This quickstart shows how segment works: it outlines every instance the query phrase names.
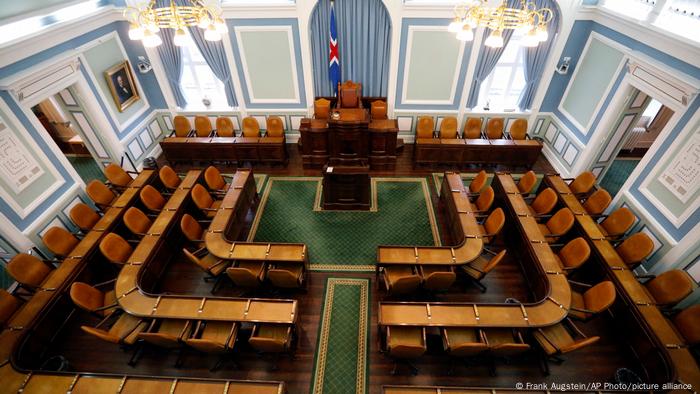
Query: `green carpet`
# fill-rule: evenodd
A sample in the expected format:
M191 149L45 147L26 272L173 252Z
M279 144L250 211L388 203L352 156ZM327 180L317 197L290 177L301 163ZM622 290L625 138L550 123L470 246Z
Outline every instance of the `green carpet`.
M91 157L81 156L66 156L66 157L73 167L83 180L86 184L95 179L105 182L106 178L103 172L99 165Z
M640 161L639 159L615 159L599 184L609 192L611 196L615 196L619 191L624 183L625 183Z
M435 189L438 196L440 195L440 189L443 181L444 173L432 173L432 177ZM473 179L478 173L469 172L471 173L460 173L464 185L468 186ZM543 177L543 174L536 174L537 182L533 190L538 190L541 181ZM489 185L493 179L493 173L487 173L487 185ZM511 173L512 177L517 180L523 173Z
M317 195L321 178L270 177L267 182L248 241L304 243L308 245L311 270L349 271L373 271L376 263L376 247L381 244L406 245L439 245L440 241L426 178L371 178L376 193L375 212L361 211L318 211L314 209L319 200Z
M320 394L324 393L333 394L359 394L367 392L368 363L367 356L368 351L369 299L369 279L328 278L326 282L325 297L321 314L322 318L317 342L313 383L311 390L311 394Z

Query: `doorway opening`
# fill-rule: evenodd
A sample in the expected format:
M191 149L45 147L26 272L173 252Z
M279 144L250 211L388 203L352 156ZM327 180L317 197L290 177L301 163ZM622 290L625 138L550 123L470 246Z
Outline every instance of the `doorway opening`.
M48 97L32 107L32 111L51 138L83 181L87 183L95 179L105 181L105 177L100 163L92 151L92 147L81 124L87 119L83 116L78 120L74 115L77 108L82 116L82 108L69 88L58 93Z

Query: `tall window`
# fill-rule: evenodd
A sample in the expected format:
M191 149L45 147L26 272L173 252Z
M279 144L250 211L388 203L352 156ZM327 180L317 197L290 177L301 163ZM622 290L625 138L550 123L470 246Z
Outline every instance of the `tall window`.
M509 41L498 62L494 69L482 83L480 92L478 109L487 108L494 111L515 110L518 108L518 100L526 84L524 74L524 50L519 41L521 37L516 32Z
M187 109L191 110L204 109L224 109L228 107L223 83L214 75L192 38L188 34L186 45L182 46L182 60L183 70L180 82L183 93L187 101Z
M657 19L654 24L664 29L694 41L700 41L700 37L697 33L700 28L700 0L669 0Z

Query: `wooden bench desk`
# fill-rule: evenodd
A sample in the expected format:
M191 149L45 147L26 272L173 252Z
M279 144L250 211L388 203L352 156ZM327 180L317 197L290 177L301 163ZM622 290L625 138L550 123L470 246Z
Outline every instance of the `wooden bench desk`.
M280 163L286 164L288 159L287 154L285 137L167 137L159 143L167 160L171 162L210 161L242 161Z
M542 145L540 141L528 139L524 140L498 139L465 139L457 138L451 139L429 138L415 139L414 150L414 165L451 164L455 165L477 163L506 164L530 167L535 163L542 149Z

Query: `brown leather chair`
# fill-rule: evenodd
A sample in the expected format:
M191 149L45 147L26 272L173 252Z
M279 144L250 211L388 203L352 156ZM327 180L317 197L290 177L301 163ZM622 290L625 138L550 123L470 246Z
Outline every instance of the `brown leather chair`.
M579 196L584 196L590 192L595 185L596 179L595 175L591 171L587 171L582 173L574 179L572 181L569 185L571 192ZM570 179L564 179L567 180L572 180Z
M87 205L81 202L73 206L69 212L69 216L72 222L84 233L86 233L90 231L100 219L102 217L100 215Z
M145 331L138 334L138 339L142 340L147 343L162 349L170 350L177 349L181 350L184 344L184 339L191 335L192 327L191 321L179 319L158 319L151 321L149 326ZM182 352L180 352L174 365L178 368L181 364L181 358Z
M695 304L681 311L673 317L673 322L675 326L685 340L686 344L691 347L695 347L700 345L700 321L700 304Z
M587 213L592 216L598 216L602 214L612 201L612 198L608 192L603 188L599 188L589 196L583 204L583 206Z
M468 117L465 123L463 131L463 139L478 139L482 138L482 134L481 130L482 126L482 118L478 118Z
M534 216L542 216L547 215L553 210L556 205L558 200L558 196L555 191L551 188L546 188L539 193L528 207L530 212Z
M456 117L452 116L446 116L441 122L439 134L439 138L444 139L454 139L458 138L457 131L458 133L458 122Z
M149 210L156 213L161 211L167 202L160 192L150 185L145 185L139 193L140 199L144 206Z
M453 358L462 359L479 356L488 350L488 345L482 330L477 328L458 327L440 328L443 347L446 353ZM455 363L450 361L450 369L447 375L452 375Z
M527 119L515 119L511 125L509 131L510 138L514 140L525 140L527 137L527 133L528 123Z
M383 100L376 100L372 101L370 110L371 118L372 120L376 120L387 119L387 103Z
M574 270L583 265L589 259L591 250L586 240L582 237L578 237L566 243L555 255L555 259L565 274Z
M130 244L119 235L114 233L109 233L100 241L99 248L104 257L113 264L124 265L133 252L133 249Z
M14 313L18 310L21 305L21 300L11 294L4 289L0 289L0 329L6 328L8 324Z
M171 167L165 165L159 169L159 178L161 182L168 190L172 191L176 190L179 186L181 182L180 178L177 174Z
M92 335L104 341L125 346L132 346L137 342L139 334L145 330L148 326L148 322L139 318L123 312L118 318L107 330L101 327L109 320L104 318L96 327L92 327L83 325L81 328L85 333Z
M486 255L482 255L465 265L460 266L461 270L479 287L482 293L486 292L487 287L481 283L481 280L498 265L502 261L506 254L506 249L505 248L490 258L486 258Z
M200 115L194 117L195 131L195 135L198 137L208 137L212 135L213 129L211 121L208 116L198 116Z
M495 194L493 189L490 185L482 191L476 199L474 203L470 203L472 212L477 213L483 213L488 212L492 205L495 199Z
M49 251L57 257L62 258L68 256L71 252L78 244L80 240L67 230L61 227L52 227L46 231L42 237L43 242Z
M125 225L129 231L133 234L137 236L142 237L146 234L153 223L141 210L135 207L131 207L124 213L123 220Z
M190 121L186 116L178 115L173 118L174 129L174 133L176 137L185 137L189 136L192 131L192 127Z
M238 261L234 266L226 268L227 275L236 286L246 289L252 289L260 287L265 277L265 263L258 261Z
M504 226L505 222L505 216L503 210L499 207L492 211L482 224L477 225L479 226L480 234L474 234L482 237L483 243L490 244L496 237L500 233Z
M302 288L305 286L305 270L303 264L287 263L275 263L268 268L267 273L267 278L274 287L287 289Z
M559 363L565 361L558 356L592 345L597 342L600 338L599 336L588 337L575 326L571 320L567 318L563 321L554 325L535 329L533 336L549 360L553 360ZM549 367L545 363L545 373L549 375Z
M610 281L604 281L592 286L576 282L570 282L577 286L582 286L587 288L584 293L572 290L571 295L571 303L568 316L581 321L587 321L610 308L614 302L616 297L616 292L614 284Z
M648 235L642 232L639 232L631 235L615 247L616 251L630 269L633 269L640 265L654 250L654 242Z
M265 136L268 137L284 137L285 135L284 124L282 120L279 116L267 116L267 128Z
M487 181L487 174L485 170L480 170L477 174L472 180L469 185L469 195L476 195L481 192L485 185Z
M330 111L331 101L323 98L320 98L314 101L314 117L317 119L328 119L330 116Z
M383 266L382 273L383 282L388 295L402 295L415 293L418 289L421 283L421 276L416 272L414 267L410 265Z
M433 138L435 126L434 125L434 121L433 117L429 116L420 116L417 123L416 130L416 138L427 138L425 139Z
M212 295L217 290L224 272L230 266L230 261L218 258L214 255L210 253L205 249L200 249L194 252L191 252L183 247L183 252L188 259L206 273L209 275L203 279L206 281L215 280L215 283L211 290Z
M256 323L253 327L251 334L248 341L249 345L260 354L271 354L275 355L271 367L272 371L277 369L277 359L281 353L287 353L291 355L293 335L292 334L292 327L288 325L278 324L264 324Z
M488 345L488 352L491 358L490 369L491 376L495 376L496 369L495 360L500 358L508 360L514 357L519 356L527 352L531 349L530 345L525 342L520 331L516 329L506 328L490 328L484 330L484 336Z
M226 355L232 351L236 342L239 329L239 323L235 322L219 321L198 321L192 333L191 337L185 339L185 344L190 347L200 352L208 354L218 354L220 356L216 363L210 370L212 372L218 370L223 363Z
M32 255L24 253L19 253L10 260L5 267L8 274L23 288L32 293L36 291L53 291L54 289L41 287L53 269L52 267L42 260Z
M260 127L257 119L251 116L243 118L242 125L242 137L250 137L248 138L260 137Z
M665 272L644 283L647 290L654 300L657 305L663 308L671 308L693 292L697 286L694 280L686 271L678 269L674 269Z
M604 236L610 239L615 239L622 236L633 226L637 219L630 209L622 207L614 211L602 220L598 225L599 230L603 233Z
M71 285L70 292L71 299L76 306L86 311L101 317L105 317L120 309L117 301L116 294L114 289L104 292L86 283L80 282L75 282Z
M533 170L528 171L519 178L517 185L519 192L524 195L527 195L533 192L534 189L537 182L537 177Z
M450 266L430 265L422 265L418 267L423 289L424 289L430 292L448 291L456 279L456 275L454 267Z
M196 249L200 249L205 246L203 238L204 230L198 221L193 217L185 212L182 217L180 221L180 228L182 232L188 240L196 246Z
M565 207L556 212L546 223L539 223L538 226L548 243L555 243L560 237L565 235L573 227L575 219L573 214L570 209Z
M488 119L486 127L486 135L488 139L499 139L503 138L504 126L504 118L500 117L492 118Z
M209 190L216 192L224 192L228 189L228 185L218 169L212 166L210 166L205 170L204 175L205 182Z
M395 326L387 326L386 331L387 355L395 360L394 367L391 373L393 375L397 374L398 361L404 361L411 367L413 375L417 375L418 369L408 361L421 357L426 352L427 348L426 333L424 327Z
M209 192L200 184L196 184L191 191L191 195L193 200L195 204L204 214L208 218L213 218L216 214L223 200L214 200Z
M114 192L105 185L105 184L98 180L93 180L87 184L86 188L86 192L88 196L95 204L99 209L103 211L110 207L114 199L117 197Z
M113 163L111 163L105 167L104 172L109 184L118 189L123 189L127 187L131 183L132 179L128 172L118 165Z
M351 79L342 83L338 82L338 99L337 108L362 108L362 103L360 99L362 95L362 84L353 82Z
M221 137L235 137L235 131L234 126L232 121L229 117L223 116L218 116L216 122L216 136Z

